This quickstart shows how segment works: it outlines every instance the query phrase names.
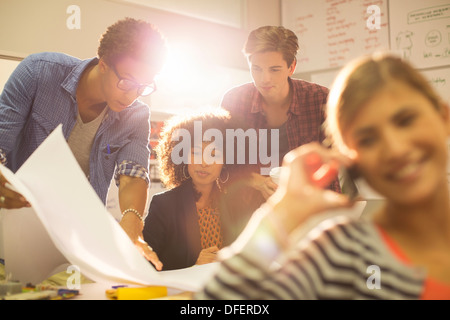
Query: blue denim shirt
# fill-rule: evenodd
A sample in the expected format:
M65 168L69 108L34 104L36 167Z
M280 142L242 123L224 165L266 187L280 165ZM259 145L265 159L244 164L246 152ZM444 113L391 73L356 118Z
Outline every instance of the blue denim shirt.
M30 55L23 60L13 72L8 80L0 97L0 160L8 166L13 172L17 171L24 162L55 128L60 124L67 140L77 119L78 107L76 99L76 90L83 71L91 64L99 63L97 58L82 60L65 54L45 52ZM122 174L144 178L148 182L148 175L150 151L149 147L150 129L150 108L145 104L137 100L132 105L119 113L108 109L94 139L90 157L90 182L102 201L105 203L109 186L115 172L116 179Z

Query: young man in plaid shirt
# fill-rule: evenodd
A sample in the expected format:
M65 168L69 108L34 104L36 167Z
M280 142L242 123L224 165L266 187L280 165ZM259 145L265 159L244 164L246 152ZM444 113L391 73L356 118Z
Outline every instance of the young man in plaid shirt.
M322 127L325 117L323 110L328 94L328 89L317 84L298 79L291 78L296 68L296 57L299 46L297 36L290 30L283 27L265 26L252 31L249 35L243 51L248 60L253 82L233 88L224 95L221 105L230 112L233 118L245 125L246 129L255 129L258 133L261 129L278 130L278 141L269 141L268 149L273 153L278 153L279 166L285 154L299 146L313 141L324 142L325 136ZM262 196L266 199L274 192L277 186L270 177L262 175L260 171L254 170L252 182L253 187L261 192ZM329 187L335 191L340 192L340 186L337 178ZM264 143L266 139L260 139L258 145ZM255 167L261 168L261 160ZM267 137L273 137L268 132Z

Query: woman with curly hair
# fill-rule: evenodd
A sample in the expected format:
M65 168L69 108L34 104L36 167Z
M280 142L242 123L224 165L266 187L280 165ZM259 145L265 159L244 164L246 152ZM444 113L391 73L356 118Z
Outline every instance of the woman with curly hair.
M156 149L162 181L169 190L153 196L143 232L145 242L149 244L162 262L163 270L177 269L214 261L218 250L232 242L244 227L250 215L260 204L251 201L252 188L247 187L243 166L233 161L226 163L226 129L232 128L228 112L220 108L186 116L176 116L168 120L163 129L160 142ZM208 132L216 133L215 137L224 139L210 139L206 136Z

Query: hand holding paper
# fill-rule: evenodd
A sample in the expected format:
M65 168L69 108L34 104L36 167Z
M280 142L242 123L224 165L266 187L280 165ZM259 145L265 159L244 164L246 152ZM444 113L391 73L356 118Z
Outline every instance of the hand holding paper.
M96 282L117 283L132 283L146 285L161 285L183 290L196 291L206 280L216 265L211 264L202 267L197 276L191 276L196 267L188 268L190 276L183 276L185 270L179 270L181 274L174 276L178 270L172 273L157 272L139 252L125 232L107 210L89 183L75 159L63 136L61 127L57 127L15 174L10 171L5 167L0 167L0 170L12 185L28 199L42 224L56 247L70 263L78 266L83 274ZM44 251L49 248L37 248Z
M0 171L0 208L12 209L15 208L30 207L30 205L26 199L19 193L13 190L7 179L3 176Z

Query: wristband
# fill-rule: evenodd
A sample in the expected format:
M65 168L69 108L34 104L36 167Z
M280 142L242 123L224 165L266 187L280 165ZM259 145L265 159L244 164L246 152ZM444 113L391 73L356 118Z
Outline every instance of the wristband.
M141 220L143 224L145 224L145 220L144 219L139 213L136 209L130 208L127 209L122 212L122 216L124 216L126 213L131 212L132 212L137 215L140 220Z

